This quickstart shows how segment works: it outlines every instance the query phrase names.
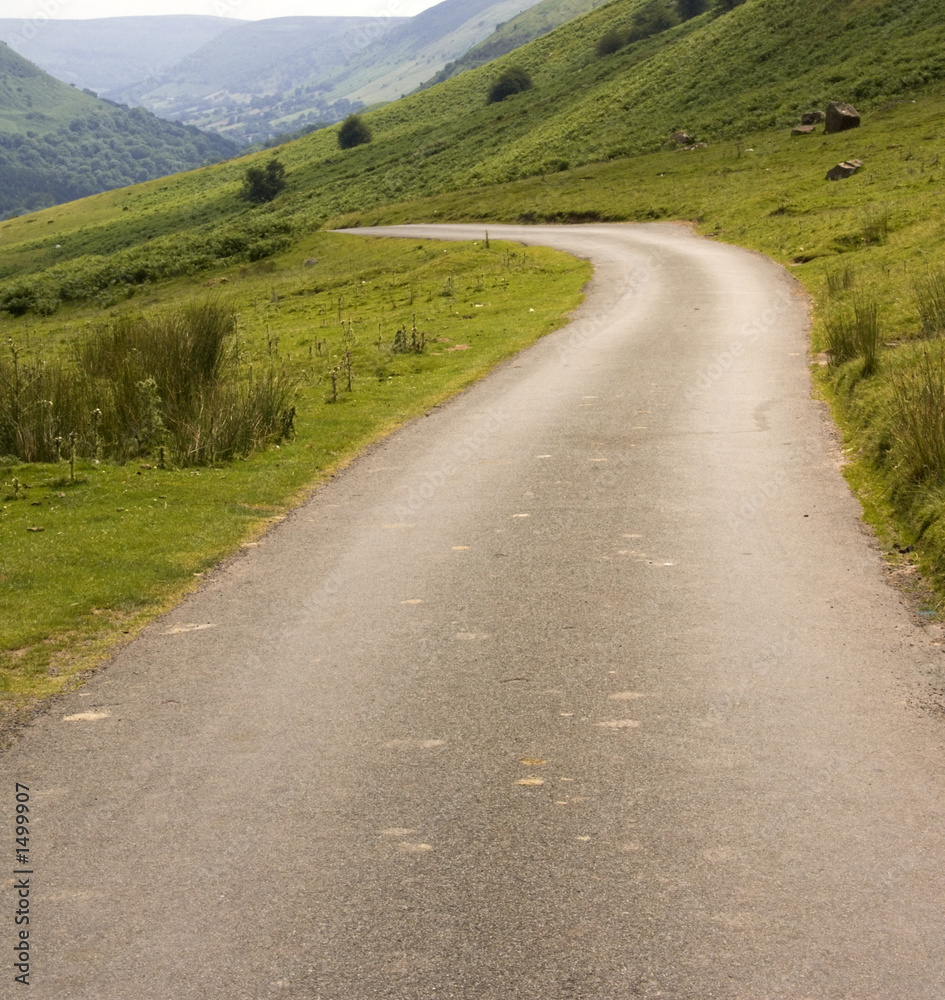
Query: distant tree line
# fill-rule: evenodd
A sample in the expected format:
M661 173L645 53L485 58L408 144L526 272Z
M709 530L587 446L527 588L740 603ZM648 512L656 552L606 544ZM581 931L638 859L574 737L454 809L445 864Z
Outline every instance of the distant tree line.
M231 157L238 151L236 146L220 136L204 133L193 127L165 121L141 109L128 109L114 105L86 118L77 118L50 129L48 119L36 118L35 125L27 118L25 131L0 133L0 217L34 210L189 169Z

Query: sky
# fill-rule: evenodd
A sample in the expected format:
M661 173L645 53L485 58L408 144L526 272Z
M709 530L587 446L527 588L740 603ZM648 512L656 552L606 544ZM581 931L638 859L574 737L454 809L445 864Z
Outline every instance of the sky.
M436 4L440 0L3 0L0 10L0 17L40 22L51 18L73 19L170 14L194 14L223 16L251 20L288 16L411 16Z

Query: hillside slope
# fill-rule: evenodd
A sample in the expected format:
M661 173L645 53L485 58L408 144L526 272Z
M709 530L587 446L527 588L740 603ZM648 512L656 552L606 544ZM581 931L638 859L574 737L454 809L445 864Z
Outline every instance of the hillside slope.
M827 0L814 11L802 0L749 0L723 16L704 15L601 59L594 50L604 32L629 23L643 0L617 0L559 28L502 59L367 114L375 141L340 154L335 128L316 132L278 150L290 183L285 194L254 216L257 223L284 232L298 226L309 230L341 214L427 195L488 185L663 148L674 129L685 128L710 144L773 126L793 126L801 112L837 99L856 100L863 112L945 77L945 0ZM248 160L166 182L166 197L147 197L149 232L184 235L196 224L193 210L184 213L179 206L200 203L199 227L224 226L247 211L237 194ZM120 215L68 242L69 256L131 248L140 243L143 229ZM533 77L534 89L488 106L487 90L503 66L521 64ZM12 247L2 270L15 274L16 251ZM844 156L855 155L855 136L846 144ZM488 214L488 194L482 194L483 214Z
M163 74L107 93L107 97L126 103L143 105L158 115L215 131L242 145L262 141L276 133L323 121L336 123L346 116L353 106L341 95L326 97L327 80L369 44L382 45L384 36L406 22L401 18L335 17L287 17L239 23L200 47Z
M237 148L218 136L207 135L194 129L162 120L139 108L131 110L106 102L57 80L0 43L0 216L32 210L189 169L234 155Z
M490 34L498 23L505 21L534 5L534 0L445 0L422 12L350 61L350 66L330 81L330 95L368 104L391 101L412 91L451 60L456 59Z
M474 46L458 59L447 64L429 80L422 84L420 89L425 89L512 52L539 37L601 5L605 0L540 0L542 1L501 25L497 25L495 32L483 41Z
M4 41L16 52L59 80L106 95L112 90L141 82L145 77L158 77L186 56L195 51L215 37L242 23L234 18L192 15L165 15L80 19L57 18L47 19L38 24L12 18L0 18L0 40Z

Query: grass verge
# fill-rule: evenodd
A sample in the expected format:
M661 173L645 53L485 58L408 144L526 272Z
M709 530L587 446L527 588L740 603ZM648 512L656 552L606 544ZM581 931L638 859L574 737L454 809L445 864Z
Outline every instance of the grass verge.
M590 266L560 253L499 243L457 244L371 239L320 233L273 260L229 269L198 281L175 280L149 290L148 301L134 304L146 314L205 302L211 294L236 314L241 368L283 371L298 384L293 437L230 463L161 468L154 451L122 464L99 460L90 444L77 460L27 464L7 457L0 464L0 560L0 687L8 720L21 717L28 704L61 691L148 620L174 603L212 566L262 531L371 442L477 380L489 370L561 324L580 301ZM22 357L69 359L101 323L101 311L88 307L45 317L26 317L0 322L0 336ZM108 311L117 318L131 314L130 302Z

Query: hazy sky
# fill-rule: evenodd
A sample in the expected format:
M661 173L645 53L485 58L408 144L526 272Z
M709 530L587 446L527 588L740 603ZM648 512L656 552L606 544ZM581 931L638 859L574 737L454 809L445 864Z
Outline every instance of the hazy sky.
M366 16L411 16L436 4L440 0L1 0L0 17L40 22L50 18L74 19L165 14L195 14L224 16L251 20L293 15Z

